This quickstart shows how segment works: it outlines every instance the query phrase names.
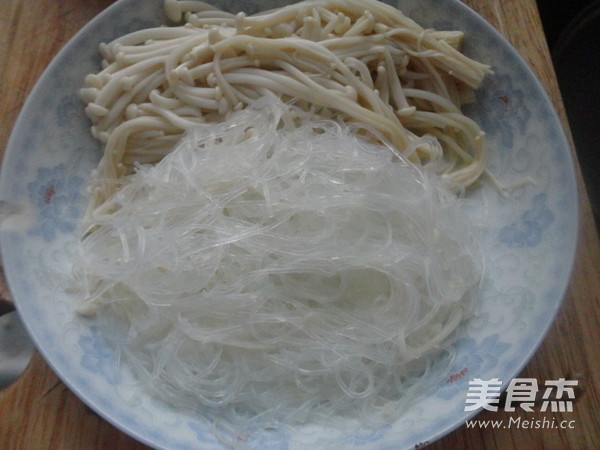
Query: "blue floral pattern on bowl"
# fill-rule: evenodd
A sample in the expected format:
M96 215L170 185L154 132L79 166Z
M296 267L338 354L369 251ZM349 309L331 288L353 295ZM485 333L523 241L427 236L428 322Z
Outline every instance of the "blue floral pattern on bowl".
M524 136L531 113L527 104L525 91L514 86L512 79L509 75L497 75L486 79L484 89L476 91L477 104L486 105L480 109L477 116L482 126L488 135L493 137L498 136L503 146L510 147L514 145L516 135Z
M541 85L517 53L490 26L457 0L404 0L401 8L425 26L435 26L465 30L465 51L494 66L494 73L483 84L470 114L481 123L487 135L491 171L503 182L518 182L528 175L537 181L523 185L506 198L486 184L473 194L475 200L488 207L478 216L488 227L481 237L481 246L486 256L486 281L482 283L480 308L466 324L454 347L456 356L444 382L428 388L396 422L376 430L356 426L344 433L316 425L289 430L257 430L245 437L247 445L263 448L317 448L336 439L340 447L353 449L416 448L465 422L464 404L467 384L472 377L509 379L515 376L538 346L562 300L569 276L577 237L577 193L571 156L559 121ZM0 196L30 206L38 219L30 230L4 232L0 237L6 275L19 310L40 351L65 381L88 405L126 432L154 448L219 449L224 447L214 436L209 420L201 415L178 411L139 391L132 401L131 376L123 367L116 370L116 356L92 321L77 316L72 310L76 299L64 289L76 238L76 227L86 205L86 180L99 156L99 146L90 136L89 125L74 91L99 64L97 45L129 31L165 22L161 0L147 1L141 9L136 0L120 0L91 22L65 47L43 75L15 125L4 160L0 180ZM286 0L252 0L244 3L244 9L261 10L282 5ZM240 5L236 0L213 0L214 5L233 9Z
M27 185L30 199L38 213L39 227L29 233L33 235L40 234L46 242L51 242L57 233L72 233L75 229L81 214L77 206L84 186L84 179L79 176L68 176L65 164L61 164L52 168L38 168L36 179Z
M499 239L509 247L515 248L526 247L535 247L543 240L542 232L549 227L554 220L554 215L552 211L546 207L547 194L541 193L533 197L531 208L527 210L520 216L519 220L503 227L500 231L499 235Z
M107 346L107 343L97 326L90 326L91 335L82 335L79 339L79 344L83 353L81 360L81 365L88 371L101 374L110 384L115 385L121 381L121 377L118 371L118 362L115 358L115 352Z

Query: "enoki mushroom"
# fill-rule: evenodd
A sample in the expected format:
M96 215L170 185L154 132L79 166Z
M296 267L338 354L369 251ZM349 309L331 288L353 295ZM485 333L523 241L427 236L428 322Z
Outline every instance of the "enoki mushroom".
M321 117L369 126L413 163L435 165L435 170L456 190L462 190L476 183L485 169L484 134L476 123L461 112L461 107L474 99L473 92L489 71L489 67L467 57L459 51L464 35L459 31L439 31L424 29L395 8L374 0L309 0L255 15L221 11L203 2L165 0L165 10L170 19L185 22L179 26L165 26L137 31L100 45L103 70L88 76L80 97L87 103L86 111L92 122L92 134L104 143L104 154L94 176L95 182L88 214L103 203L126 182L124 176L133 173L137 164L155 164L170 153L185 131L199 124L218 123L269 92ZM423 136L431 137L440 145L434 145Z

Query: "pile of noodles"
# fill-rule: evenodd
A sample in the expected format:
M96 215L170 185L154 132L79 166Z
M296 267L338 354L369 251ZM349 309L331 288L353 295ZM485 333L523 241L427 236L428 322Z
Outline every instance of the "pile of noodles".
M266 97L220 124L196 128L187 134L173 152L155 165L140 166L125 185L94 213L94 229L82 239L75 267L77 280L86 302L79 312L94 314L123 361L133 368L142 384L178 408L214 407L232 419L250 414L275 422L302 423L311 418L356 415L365 423L382 424L396 416L405 399L427 387L420 380L427 377L435 358L440 356L463 318L471 311L482 269L480 254L456 196L436 177L402 158L393 148L364 139L356 126L316 118L272 97Z

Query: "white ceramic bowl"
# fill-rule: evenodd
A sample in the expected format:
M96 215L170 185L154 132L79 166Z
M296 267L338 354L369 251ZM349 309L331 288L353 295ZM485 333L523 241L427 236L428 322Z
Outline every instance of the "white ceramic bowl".
M257 430L248 437L246 444L263 448L318 448L333 441L337 448L412 448L420 443L431 442L464 423L473 413L464 412L468 380L500 378L506 385L532 356L550 325L562 300L572 267L577 234L577 194L572 160L560 123L541 86L522 59L489 24L456 0L403 0L399 6L406 13L426 27L466 31L465 53L493 66L494 73L477 93L477 104L471 113L487 131L491 171L505 184L531 177L538 181L517 189L508 198L486 185L472 196L487 206L484 211L473 211L485 228L480 240L486 256L486 274L482 290L480 312L464 326L456 346L457 357L445 382L429 390L397 422L378 430L359 429L343 434L324 427L299 428L292 433ZM161 0L146 1L141 8L137 0L120 0L83 28L63 49L42 76L25 105L15 127L4 160L0 182L0 198L31 207L37 218L34 226L26 231L3 231L0 241L6 275L19 311L39 350L64 382L89 406L128 434L153 447L221 449L204 417L176 411L147 396L130 402L128 388L129 374L117 365L115 356L93 324L76 316L73 311L74 299L63 290L76 240L75 229L86 202L86 179L99 158L99 144L89 136L89 125L76 91L87 73L96 71L99 63L97 44L130 31L165 22ZM284 1L270 0L245 2L214 0L214 4L234 11L240 3L245 10L259 10L281 5Z

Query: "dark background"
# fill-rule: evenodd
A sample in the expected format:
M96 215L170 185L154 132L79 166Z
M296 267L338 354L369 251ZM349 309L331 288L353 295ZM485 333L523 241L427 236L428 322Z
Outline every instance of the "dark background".
M585 179L596 221L597 228L600 228L600 48L600 0L536 0L553 61L583 175Z

